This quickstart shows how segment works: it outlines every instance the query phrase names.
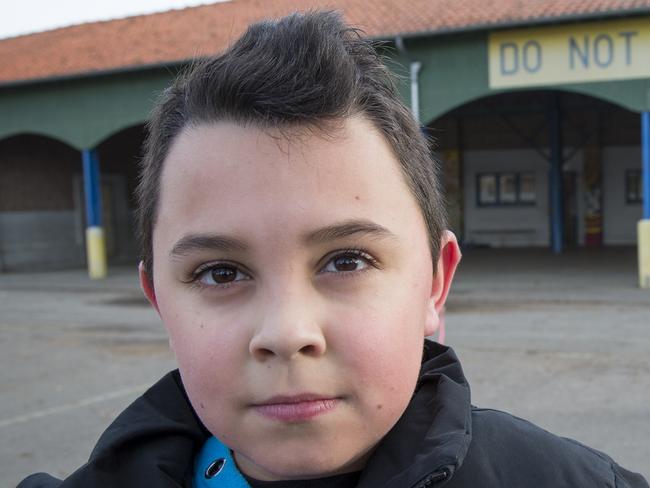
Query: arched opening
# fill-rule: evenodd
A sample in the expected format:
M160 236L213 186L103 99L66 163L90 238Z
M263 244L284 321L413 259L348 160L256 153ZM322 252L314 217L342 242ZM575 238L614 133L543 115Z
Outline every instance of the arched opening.
M12 270L31 269L35 266L50 268L80 266L84 264L83 238L83 223L78 219L77 204L74 188L74 178L81 172L80 155L77 150L55 139L35 134L19 134L0 140L0 164L2 171L0 182L0 270Z
M450 111L428 124L429 133L437 140L437 149L443 162L445 186L450 207L451 225L466 246L507 247L550 247L554 232L560 235L563 248L632 245L636 243L636 225L642 214L640 119L638 114L600 99L565 91L531 90L505 93L474 100ZM555 180L553 174L553 149L559 145L558 159L560 163ZM554 203L559 203L559 209L554 213ZM553 131L554 119L558 130Z
M144 124L137 124L114 133L97 146L97 152L101 176L102 206L102 224L106 238L106 247L109 263L136 263L138 254L134 226L134 213L136 205L134 192L137 184L138 164L141 154L145 133Z

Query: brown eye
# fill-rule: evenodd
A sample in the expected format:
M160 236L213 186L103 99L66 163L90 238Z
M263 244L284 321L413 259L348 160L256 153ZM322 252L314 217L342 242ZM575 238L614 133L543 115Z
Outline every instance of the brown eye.
M251 276L244 272L238 266L227 264L215 264L210 266L206 266L202 271L196 273L194 281L206 286L220 287L221 286L225 287L232 284L235 284L240 281L251 280Z
M325 265L320 271L322 273L352 273L362 271L368 269L370 266L378 268L379 267L377 261L369 254L364 251L358 250L347 250L331 257Z
M333 264L336 270L340 272L344 272L355 271L359 266L362 262L359 258L350 256L342 256L334 259Z
M213 268L211 271L211 276L215 283L222 284L227 283L234 282L237 276L237 271L234 267L220 266L222 267Z

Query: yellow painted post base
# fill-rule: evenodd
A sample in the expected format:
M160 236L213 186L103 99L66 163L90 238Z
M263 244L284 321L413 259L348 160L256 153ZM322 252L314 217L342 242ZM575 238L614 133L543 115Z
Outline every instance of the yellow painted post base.
M639 269L639 283L641 288L650 289L650 219L645 219L638 222L637 228L638 232L638 247Z
M86 232L87 264L89 277L92 279L101 279L106 277L107 273L107 262L105 241L104 232L102 227L87 227Z

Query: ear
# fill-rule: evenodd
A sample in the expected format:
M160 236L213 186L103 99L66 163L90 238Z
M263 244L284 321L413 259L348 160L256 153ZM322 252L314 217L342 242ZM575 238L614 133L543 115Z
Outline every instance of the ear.
M156 297L154 288L149 276L145 269L143 261L140 261L138 268L140 286L144 294L149 302L159 314L159 310Z
M440 318L444 311L444 307L456 269L461 259L461 253L455 236L450 230L445 230L441 238L440 252L437 263L434 263L435 272L432 282L431 294L429 298L426 323L425 324L425 336L433 335L438 329L440 322Z
M156 297L155 290L148 274L145 269L144 264L141 260L138 266L139 279L141 288L143 292L147 299L159 315L160 317L160 311L158 306ZM173 343L170 335L169 337L169 345L172 352L174 351Z

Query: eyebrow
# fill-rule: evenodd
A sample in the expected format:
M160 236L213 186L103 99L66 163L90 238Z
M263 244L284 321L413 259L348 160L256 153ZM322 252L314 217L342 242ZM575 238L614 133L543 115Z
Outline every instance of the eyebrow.
M349 220L336 224L323 227L308 233L304 237L304 241L309 244L313 244L337 240L349 237L354 235L361 234L379 238L396 238L396 236L385 227L366 219L357 219L353 220Z
M210 250L215 251L229 252L238 251L245 251L249 247L241 240L227 236L215 234L190 234L184 236L175 244L170 252L170 258L177 258L183 257L194 252Z
M385 227L366 219L355 219L323 227L310 232L303 236L303 241L308 244L315 244L337 240L360 234L380 238L396 238L396 236ZM242 252L248 250L249 246L242 240L229 236L217 234L187 234L177 241L170 252L170 257L174 259L186 256L194 252L207 251L233 252L237 251Z

